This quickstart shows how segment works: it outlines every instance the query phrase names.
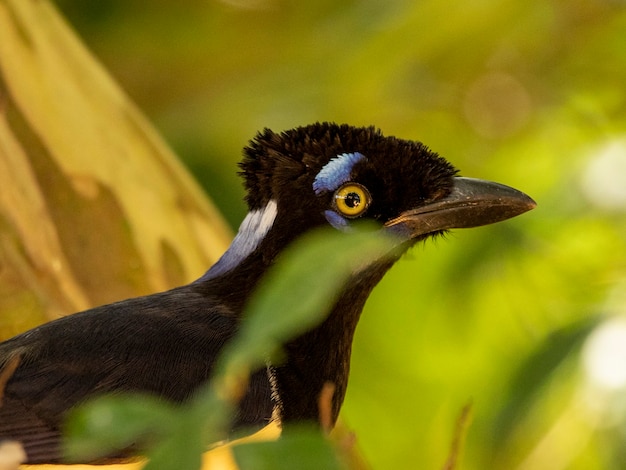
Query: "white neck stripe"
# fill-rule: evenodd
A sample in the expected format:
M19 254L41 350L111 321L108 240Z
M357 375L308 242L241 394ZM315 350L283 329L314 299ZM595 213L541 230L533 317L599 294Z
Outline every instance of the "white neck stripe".
M272 227L277 214L277 204L275 200L270 200L264 208L249 212L240 225L238 232L228 249L222 256L199 280L205 280L213 278L223 274L233 269L254 251Z

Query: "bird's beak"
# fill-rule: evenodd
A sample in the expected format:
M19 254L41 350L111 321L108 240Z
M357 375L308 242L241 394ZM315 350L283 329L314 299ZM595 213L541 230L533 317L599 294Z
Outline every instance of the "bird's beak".
M434 232L456 228L470 228L490 224L512 218L536 207L535 201L525 194L513 188L490 181L455 176L452 191L447 197L423 206L403 212L397 217L384 224L387 229L403 238L411 239Z

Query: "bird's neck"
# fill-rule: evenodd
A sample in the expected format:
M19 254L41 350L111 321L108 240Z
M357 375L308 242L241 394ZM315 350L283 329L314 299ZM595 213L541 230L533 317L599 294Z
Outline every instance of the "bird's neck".
M332 384L334 391L332 398L331 415L332 425L336 420L347 390L353 336L364 305L371 291L380 280L393 263L390 261L373 266L361 272L348 283L349 287L342 294L330 313L321 325L284 345L285 353L284 362L274 367L275 388L279 393L279 410L283 425L302 420L319 421L320 415L319 397L325 384ZM289 394L279 392L289 390Z

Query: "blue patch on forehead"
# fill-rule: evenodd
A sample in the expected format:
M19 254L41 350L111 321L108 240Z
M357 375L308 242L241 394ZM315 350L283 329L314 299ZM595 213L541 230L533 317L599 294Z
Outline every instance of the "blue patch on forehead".
M326 191L334 191L342 184L350 180L350 176L354 165L366 157L360 153L355 152L353 153L345 153L332 158L320 171L317 175L313 183L313 188L316 194L319 194Z

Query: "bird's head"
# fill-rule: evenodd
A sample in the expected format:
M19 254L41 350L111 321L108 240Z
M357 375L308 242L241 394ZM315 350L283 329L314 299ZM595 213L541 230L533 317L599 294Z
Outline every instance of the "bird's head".
M245 156L241 164L241 173L245 180L246 200L250 210L227 254L209 271L213 275L220 274L234 267L262 245L264 257L269 261L293 239L315 227L329 225L338 230L349 231L356 220L372 220L397 235L407 247L418 240L447 229L483 225L513 217L534 207L534 201L519 191L499 184L456 176L457 171L451 164L419 142L387 137L374 127L355 127L330 123L317 123L277 134L267 129L257 135L244 150Z

